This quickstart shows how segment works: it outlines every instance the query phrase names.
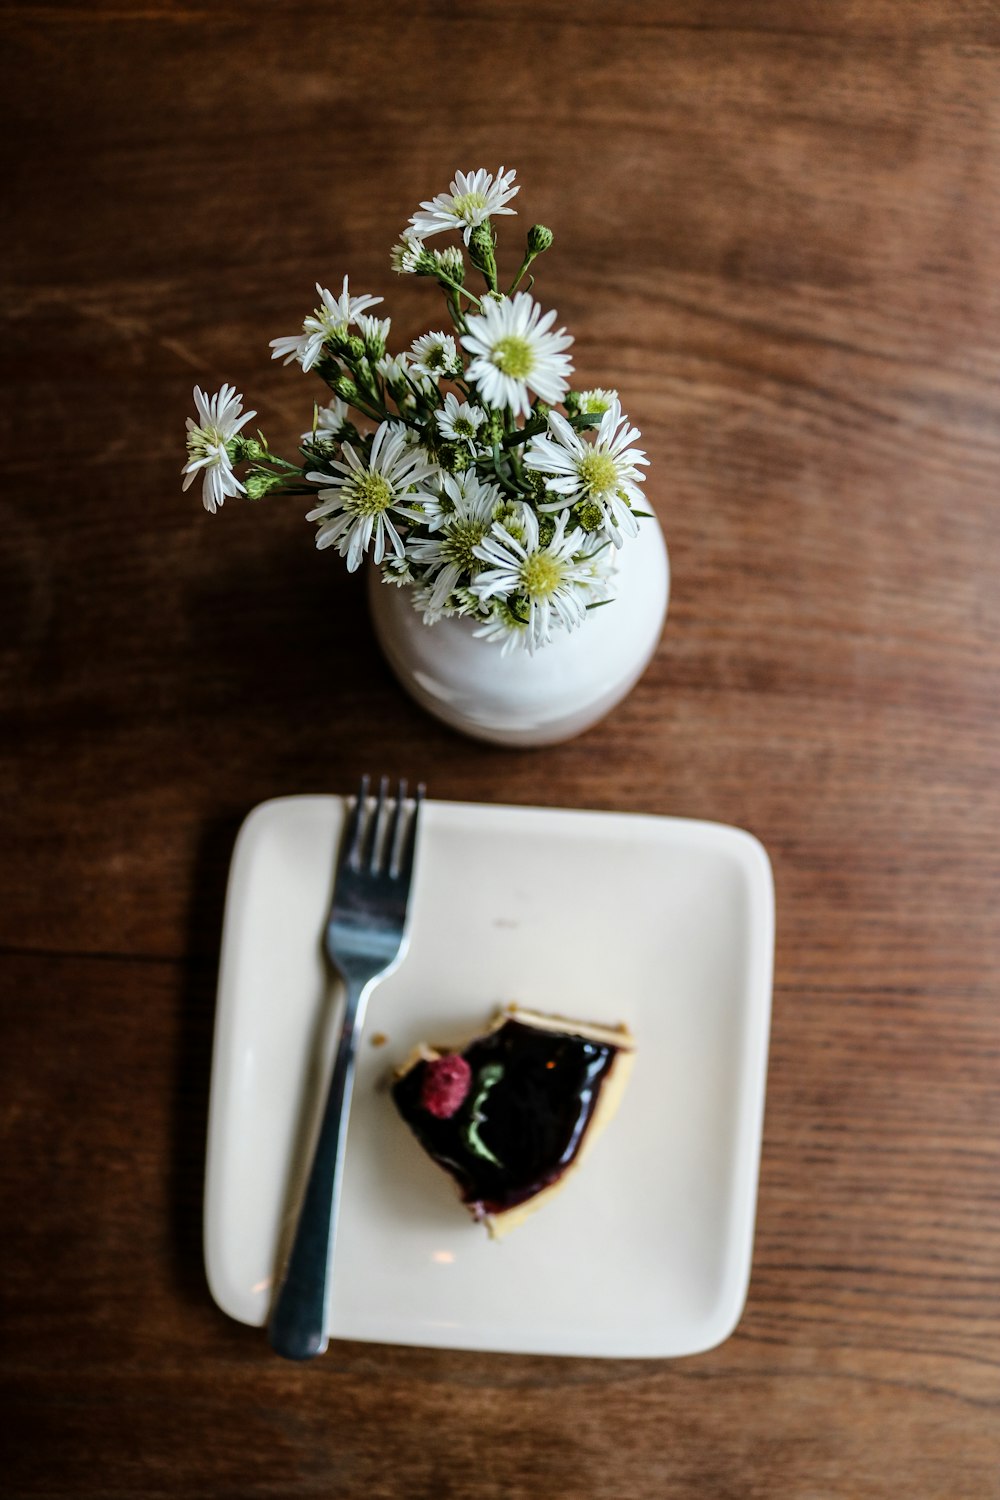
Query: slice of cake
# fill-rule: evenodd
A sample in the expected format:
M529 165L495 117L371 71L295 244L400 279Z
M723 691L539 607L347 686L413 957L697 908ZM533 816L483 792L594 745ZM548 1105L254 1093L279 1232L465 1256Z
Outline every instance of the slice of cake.
M502 1009L487 1032L456 1051L421 1044L397 1073L391 1090L398 1111L429 1156L453 1178L463 1202L476 1220L484 1222L493 1238L505 1234L564 1184L616 1110L634 1057L634 1041L627 1027L594 1026L511 1006Z

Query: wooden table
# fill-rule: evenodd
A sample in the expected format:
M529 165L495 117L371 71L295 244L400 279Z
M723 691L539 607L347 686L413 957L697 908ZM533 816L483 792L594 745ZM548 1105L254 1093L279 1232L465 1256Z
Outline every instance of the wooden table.
M355 6L57 4L8 7L2 22L8 179L0 647L2 711L4 1493L20 1496L656 1497L983 1497L1000 1495L998 855L998 493L1000 489L1000 13L977 0L628 3L592 10L555 4ZM363 768L422 773L438 797L676 814L745 825L770 849L779 898L774 1021L753 1283L739 1331L714 1352L676 1362L556 1360L336 1343L315 1366L288 1366L213 1306L203 1278L200 1237L208 1079L224 883L236 828L250 807L273 794L349 790ZM213 521L180 489L181 431L195 381L247 391L276 443L293 444L313 390L300 374L269 363L267 339L298 327L317 280L383 292L407 338L427 325L430 290L388 273L386 249L420 198L445 188L454 168L516 166L522 218L556 229L538 291L575 333L579 383L617 385L653 459L649 489L671 546L675 587L663 645L636 693L600 727L562 747L514 753L464 742L404 699L372 645L358 581L313 549L297 505L231 504Z

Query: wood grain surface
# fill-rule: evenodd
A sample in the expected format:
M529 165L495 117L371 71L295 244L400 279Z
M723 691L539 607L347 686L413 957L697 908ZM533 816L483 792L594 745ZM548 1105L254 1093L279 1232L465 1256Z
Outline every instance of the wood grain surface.
M986 0L699 0L573 8L559 4L93 3L4 6L3 493L0 499L0 898L4 1493L14 1496L360 1496L415 1500L721 1500L1000 1496L1000 1061L998 504L1000 445L1000 11ZM761 837L775 864L778 916L774 1021L753 1281L739 1331L715 1352L676 1362L555 1360L335 1343L316 1365L289 1367L209 1300L199 1241L211 1035L224 884L235 831L250 806L273 794L349 790L364 768L423 775L437 797L664 813L738 823ZM407 339L427 326L434 292L388 272L386 249L419 200L445 188L454 168L515 166L521 218L556 230L538 291L575 333L579 384L617 385L653 459L649 490L670 544L675 586L663 645L638 689L604 724L564 747L515 753L468 743L425 716L397 690L369 635L359 582L313 548L298 503L228 506L213 520L180 487L181 435L194 381L251 393L273 442L293 444L314 392L301 373L270 364L267 340L299 326L317 280L380 292Z

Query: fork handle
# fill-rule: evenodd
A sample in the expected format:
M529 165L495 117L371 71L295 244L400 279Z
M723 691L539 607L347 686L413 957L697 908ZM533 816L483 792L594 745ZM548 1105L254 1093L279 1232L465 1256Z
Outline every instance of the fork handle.
M349 1111L353 1087L358 1035L366 990L370 986L348 982L344 1017L321 1123L290 1254L267 1327L272 1348L282 1357L304 1361L324 1352L328 1343L327 1327L330 1296L330 1271L335 1241Z

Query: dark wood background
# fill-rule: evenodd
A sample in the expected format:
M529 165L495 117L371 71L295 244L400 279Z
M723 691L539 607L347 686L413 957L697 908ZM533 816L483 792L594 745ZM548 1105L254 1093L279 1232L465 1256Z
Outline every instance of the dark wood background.
M571 8L561 4L94 4L8 5L3 12L5 194L0 678L3 720L0 908L4 1493L21 1496L635 1497L995 1497L1000 1495L1000 1021L997 992L1000 387L1000 8L986 0L723 0ZM200 1226L211 1031L224 883L235 830L250 806L274 794L350 789L363 768L424 775L438 797L678 814L746 825L771 851L779 898L775 1009L754 1275L740 1330L716 1352L677 1362L548 1360L338 1344L315 1366L289 1367L213 1307L202 1275ZM579 384L616 384L654 460L649 489L671 547L675 587L664 642L640 687L605 724L559 748L514 753L464 742L404 700L371 642L358 583L314 549L298 505L229 505L211 520L178 481L191 386L233 380L259 410L272 441L291 443L309 419L310 381L268 362L267 339L298 327L317 280L385 293L400 335L426 328L435 293L387 271L387 248L418 200L445 188L454 169L505 164L519 171L518 230L539 219L557 231L538 289L575 333Z

